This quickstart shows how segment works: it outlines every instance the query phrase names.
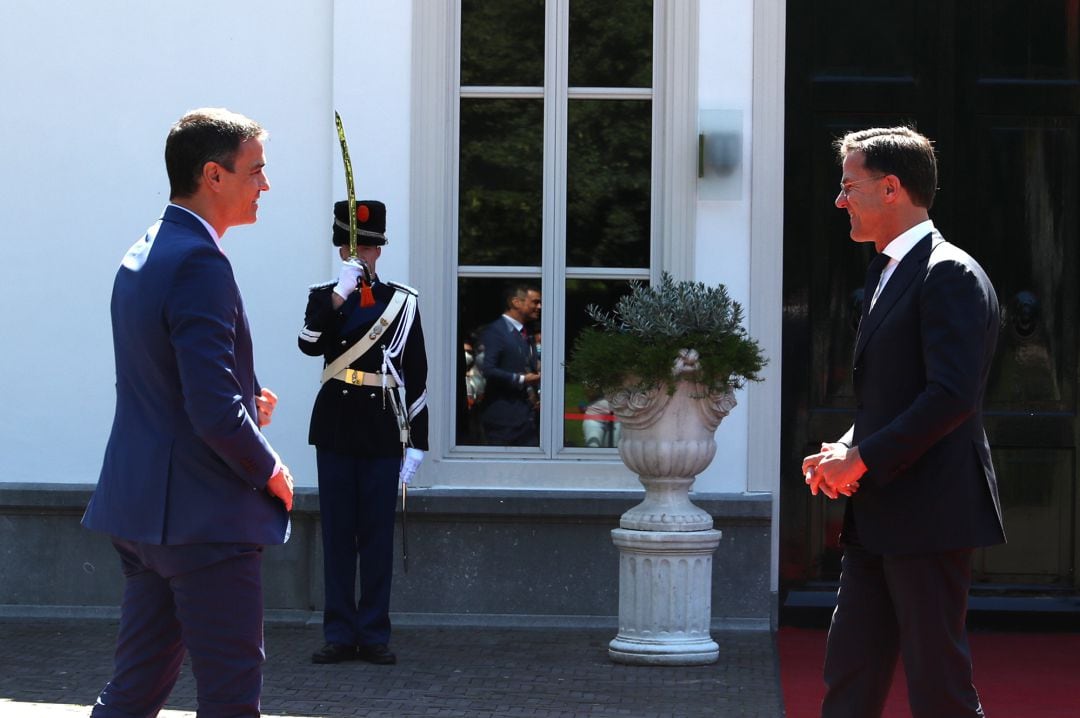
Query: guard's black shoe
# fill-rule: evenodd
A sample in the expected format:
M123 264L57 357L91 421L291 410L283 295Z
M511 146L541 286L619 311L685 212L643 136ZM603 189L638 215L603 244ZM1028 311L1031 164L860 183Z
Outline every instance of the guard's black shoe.
M367 662L379 665L391 665L396 664L396 655L383 644L372 644L374 645L357 646L356 651L356 657Z
M333 664L358 658L356 646L332 643L328 643L313 654L311 659L314 664Z

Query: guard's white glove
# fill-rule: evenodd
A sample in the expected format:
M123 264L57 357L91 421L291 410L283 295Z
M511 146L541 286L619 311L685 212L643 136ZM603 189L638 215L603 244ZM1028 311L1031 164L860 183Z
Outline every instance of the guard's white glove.
M361 264L354 259L343 261L339 275L338 281L333 291L343 298L347 299L352 292L356 290L363 271Z
M411 480L420 466L425 456L425 452L421 450L409 447L405 449L405 453L402 462L399 477L401 484L409 485Z

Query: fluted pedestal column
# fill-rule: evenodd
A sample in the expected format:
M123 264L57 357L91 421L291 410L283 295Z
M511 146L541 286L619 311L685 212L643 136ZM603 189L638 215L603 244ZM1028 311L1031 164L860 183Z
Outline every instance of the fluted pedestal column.
M706 468L717 452L713 435L720 422L736 403L732 394L708 395L697 385L680 381L670 396L665 386L649 392L622 391L609 398L613 409L623 426L619 450L620 458L639 478L646 490L645 500L622 515L619 528L612 531L613 542L620 551L619 604L619 633L609 646L609 655L615 662L648 665L702 665L717 661L719 648L710 636L712 555L718 546L722 532L713 529L712 517L690 501L688 494L696 475Z
M619 633L609 644L609 655L615 662L648 665L705 665L717 661L720 647L710 636L712 555L719 544L721 532L717 530L678 532L628 530L620 528L612 531L613 541L620 551L619 618Z

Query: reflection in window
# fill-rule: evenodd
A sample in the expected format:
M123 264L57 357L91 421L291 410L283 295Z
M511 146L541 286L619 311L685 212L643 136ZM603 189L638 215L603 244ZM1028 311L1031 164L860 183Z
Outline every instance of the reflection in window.
M578 382L566 377L564 408L564 443L565 447L616 448L622 430L611 412L610 406L602 396L590 392ZM611 311L620 298L629 292L630 283L624 280L568 280L566 288L566 306L565 319L567 347L572 348L582 330L591 325L586 313L586 307L594 304L605 310Z
M542 219L541 208L542 195L543 123L541 100L462 99L461 104L459 247L459 263L467 265L540 265Z
M569 8L570 20L569 55L569 86L574 87L650 87L652 80L652 35L653 3L648 1L616 2L609 0L571 0Z
M459 308L458 323L461 333L457 378L457 445L482 445L535 447L539 445L540 384L537 377L542 375L542 338L539 312L541 295L539 282L528 278L464 278L459 281Z
M461 86L542 86L543 80L545 0L461 0Z
M568 110L567 169L567 263L572 266L617 267L643 267L648 265L650 226L651 101L645 100L571 100Z
M562 365L580 330L587 325L586 304L611 307L632 280L647 280L651 273L653 3L647 0L615 4L604 0L461 0L460 84L456 320L459 351L455 364L456 447L517 446L521 455L555 458L568 447L579 457L587 447L609 448L593 454L608 457L618 438L618 429L598 397L587 396L580 386L566 382ZM512 334L505 318L504 288L520 282L545 287L542 327L531 320L524 337ZM530 386L506 385L506 378L534 372ZM536 430L514 433L527 415Z

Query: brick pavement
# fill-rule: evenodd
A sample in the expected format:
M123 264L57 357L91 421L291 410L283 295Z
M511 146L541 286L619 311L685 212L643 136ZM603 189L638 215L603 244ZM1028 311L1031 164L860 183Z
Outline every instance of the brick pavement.
M267 660L263 696L263 715L289 718L325 716L407 717L416 716L571 718L583 717L670 718L722 717L775 718L783 716L773 636L761 631L713 632L721 648L720 660L712 666L687 668L622 666L610 662L605 651L614 631L591 629L424 628L412 626L395 629L393 645L400 664L386 667L357 662L326 666L311 665L309 654L322 643L318 625L268 624L266 630ZM0 620L0 717L55 718L88 715L89 707L109 675L116 623L108 620ZM162 718L188 718L195 715L194 681L186 665Z

